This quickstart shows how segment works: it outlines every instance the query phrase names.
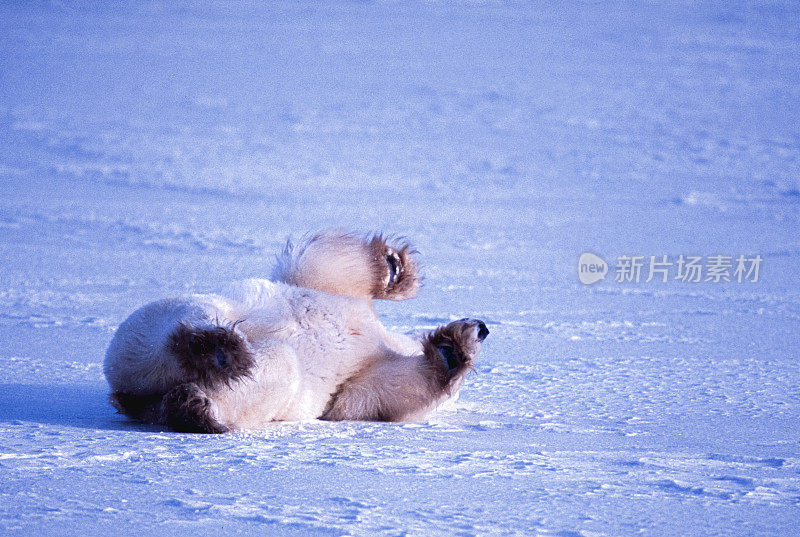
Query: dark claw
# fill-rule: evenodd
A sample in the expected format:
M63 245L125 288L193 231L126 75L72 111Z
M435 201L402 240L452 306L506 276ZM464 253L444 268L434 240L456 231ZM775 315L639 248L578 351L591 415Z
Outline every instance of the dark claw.
M394 254L386 255L386 260L389 267L390 274L389 275L389 284L392 284L396 283L398 275L398 260Z

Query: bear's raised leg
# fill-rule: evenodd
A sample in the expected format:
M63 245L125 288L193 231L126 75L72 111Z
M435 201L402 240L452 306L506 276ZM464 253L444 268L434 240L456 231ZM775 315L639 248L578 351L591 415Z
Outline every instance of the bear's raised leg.
M407 241L376 235L365 236L337 231L325 231L316 234L296 245L289 242L279 257L273 276L275 280L302 287L310 288L335 294L364 298L403 300L416 296L421 280L415 256L416 252Z
M161 410L163 418L163 423L175 431L194 433L222 433L227 432L227 428L221 424L214 418L212 401L202 389L195 383L185 383L174 387L162 397Z

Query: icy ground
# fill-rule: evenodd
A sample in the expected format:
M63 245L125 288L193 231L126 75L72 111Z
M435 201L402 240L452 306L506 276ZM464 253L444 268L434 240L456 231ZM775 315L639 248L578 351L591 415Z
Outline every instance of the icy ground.
M788 1L523 3L487 2L218 3L204 7L159 3L110 3L104 8L70 2L2 2L0 13L0 535L561 535L797 535L800 505L800 6ZM379 305L385 324L400 330L426 329L467 315L485 319L492 332L456 406L421 424L315 423L274 425L261 432L208 437L172 433L129 423L110 408L100 364L115 327L135 308L153 299L185 292L213 290L231 279L269 274L273 254L288 235L330 226L399 232L415 240L425 265L426 285L417 300ZM591 288L578 282L576 262L587 250L613 263L619 255L760 255L764 258L758 283L616 283L613 274Z

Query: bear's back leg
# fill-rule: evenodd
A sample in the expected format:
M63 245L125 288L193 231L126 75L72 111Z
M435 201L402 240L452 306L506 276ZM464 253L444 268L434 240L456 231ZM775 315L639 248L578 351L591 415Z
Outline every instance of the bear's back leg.
M184 383L173 388L165 394L161 402L161 412L163 416L163 423L172 429L179 432L200 433L210 433L215 434L227 432L227 428L218 422L214 417L212 401L204 391L196 383Z
M222 433L227 432L227 428L219 423L214 417L212 401L205 392L194 382L177 385L164 394L137 395L120 392L113 392L110 398L113 406L120 412L131 418L146 424L166 425L173 430L180 432L201 433Z
M216 388L223 384L228 385L232 381L249 376L254 365L254 356L249 344L243 335L236 330L236 323L228 326L222 325L201 327L181 322L170 335L167 342L168 349L177 360L183 373L183 382L195 382L210 388Z
M138 395L118 391L114 392L110 395L110 402L118 412L127 416L132 419L148 424L158 424L162 422L161 407L161 403L163 398L163 394Z

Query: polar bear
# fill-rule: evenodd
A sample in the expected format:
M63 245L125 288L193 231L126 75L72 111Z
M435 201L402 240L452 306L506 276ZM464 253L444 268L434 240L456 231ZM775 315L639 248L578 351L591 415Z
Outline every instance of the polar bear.
M111 389L111 403L122 413L141 422L165 425L175 431L214 433L262 427L269 422L292 419L406 421L418 419L456 394L489 332L482 320L464 319L444 325L418 339L387 331L372 308L372 299L404 300L416 296L420 282L415 250L404 240L327 230L313 235L295 246L290 241L279 256L271 279L250 279L230 285L220 294L199 294L161 300L142 306L120 325L107 350L103 369Z

